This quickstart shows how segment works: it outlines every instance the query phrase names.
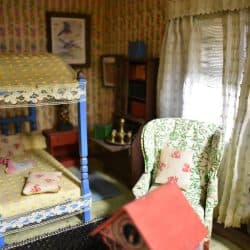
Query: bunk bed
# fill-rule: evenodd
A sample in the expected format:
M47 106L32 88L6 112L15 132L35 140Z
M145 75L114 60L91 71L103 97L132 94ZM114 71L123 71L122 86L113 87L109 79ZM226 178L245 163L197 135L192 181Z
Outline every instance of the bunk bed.
M21 128L23 123L29 122L31 131L37 130L36 117L36 106L74 103L78 103L78 122L81 181L77 178L65 168L52 156L48 154L43 146L36 148L27 148L23 154L16 156L12 156L15 161L28 159L35 163L32 168L13 175L7 175L2 165L0 169L0 248L5 247L5 239L6 235L22 230L27 229L81 213L83 222L88 222L90 218L91 195L89 187L88 172L88 162L87 157L88 153L87 136L86 93L86 80L82 75L77 79L75 71L71 68L58 57L49 53L28 55L4 54L0 54L0 113L2 108L6 108L27 107L29 111L27 115L20 116L12 118L0 118L1 136L8 136L9 132L9 125L14 123L17 134L21 132ZM61 184L61 190L57 193L47 193L24 196L22 190L27 174L34 171L56 171L62 173Z

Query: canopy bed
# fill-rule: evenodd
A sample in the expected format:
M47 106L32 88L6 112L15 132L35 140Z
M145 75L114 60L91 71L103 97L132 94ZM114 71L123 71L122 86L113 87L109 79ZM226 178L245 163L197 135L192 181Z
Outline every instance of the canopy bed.
M12 118L1 118L0 123L2 134L0 138L8 152L4 156L0 146L0 157L7 156L9 159L2 158L0 173L0 248L5 246L5 236L14 232L43 224L76 214L83 213L82 221L86 222L90 220L90 214L91 196L89 186L87 153L88 155L87 134L86 95L86 80L81 75L77 81L76 73L69 66L56 56L48 53L28 55L0 54L0 108L5 108L28 107L29 111L28 116L20 116ZM33 131L37 129L36 120L36 110L35 106L73 103L78 101L78 119L79 141L80 161L81 181L78 179L52 156L44 150L46 146L43 140L42 134ZM32 173L53 173L57 175L54 180L46 179L48 183L60 180L60 185L54 193L46 193L35 192L36 194L27 195L24 186L25 182L29 184ZM13 174L8 171L9 166L5 168L11 162L29 162L31 166ZM10 154L8 142L17 135L24 147L22 152L18 154L19 148L18 144L14 144L16 147L13 154ZM32 131L28 134L20 134L21 130L22 124L27 122L30 123L30 127ZM16 135L9 135L9 124L15 124ZM20 169L20 165L14 165L15 169ZM39 178L43 175L40 174L36 177Z

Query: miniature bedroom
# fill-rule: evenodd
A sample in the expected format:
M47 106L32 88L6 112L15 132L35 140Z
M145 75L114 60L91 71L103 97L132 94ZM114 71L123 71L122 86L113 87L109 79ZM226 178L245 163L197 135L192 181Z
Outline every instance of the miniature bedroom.
M227 250L249 249L250 243L250 139L250 0L74 0L0 0L0 229L0 249L124 249L189 250L202 249Z

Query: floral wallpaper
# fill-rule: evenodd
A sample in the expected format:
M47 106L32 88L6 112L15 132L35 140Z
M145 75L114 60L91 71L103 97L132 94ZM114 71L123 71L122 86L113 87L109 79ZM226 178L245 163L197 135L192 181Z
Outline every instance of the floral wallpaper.
M168 0L118 0L108 0L106 4L106 16L107 18L106 33L110 35L105 37L105 52L112 54L119 54L128 55L128 42L131 41L140 40L144 41L147 47L147 57L159 57L160 50L167 19L166 17Z
M41 52L46 51L46 26L45 15L46 11L50 11L83 13L91 15L91 67L82 69L88 80L87 96L88 100L88 119L89 127L92 128L94 123L99 122L106 122L111 120L113 106L114 90L102 87L100 72L100 57L103 53L104 23L105 0L0 0L0 52L15 52L19 53L26 52ZM38 107L38 121L39 129L50 128L54 126L55 120L56 107L50 106ZM0 116L11 116L17 113L21 114L27 112L23 109L19 109L15 111L12 109L7 110L1 110ZM70 105L70 113L71 119L75 124L77 120L76 105Z
M46 11L54 11L72 13L83 13L91 15L91 67L82 69L88 80L87 96L88 108L88 125L91 130L95 123L102 123L111 122L112 116L114 109L114 89L103 87L101 77L100 56L104 54L122 54L127 55L128 41L143 40L147 46L148 56L159 56L160 47L165 27L166 17L165 17L167 1L163 0L88 0L0 0L0 52L41 52L46 51L46 28L45 15ZM56 107L51 106L37 107L39 129L51 128L55 125L56 119ZM11 116L28 112L24 109L7 109L0 112L0 116ZM70 116L71 120L75 125L77 122L77 110L76 105L70 105Z

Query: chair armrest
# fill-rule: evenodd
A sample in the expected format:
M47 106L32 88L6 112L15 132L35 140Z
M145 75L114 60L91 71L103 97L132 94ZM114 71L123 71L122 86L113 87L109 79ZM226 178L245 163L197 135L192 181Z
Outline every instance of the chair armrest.
M215 207L218 203L218 183L217 172L221 161L223 149L223 138L222 133L220 129L216 129L218 130L214 133L211 146L210 155L209 159L210 165L207 177L208 181L207 188L207 194L205 208L205 224L208 230L208 237L207 235L208 241L211 237L213 220L213 211Z
M208 231L207 239L210 240L212 231L213 217L213 211L215 207L218 203L218 179L216 175L212 176L211 176L208 184L207 191L207 196L205 206L205 225Z
M149 189L151 178L151 173L143 173L142 175L135 185L132 190L133 193L136 198L139 198L147 193Z

